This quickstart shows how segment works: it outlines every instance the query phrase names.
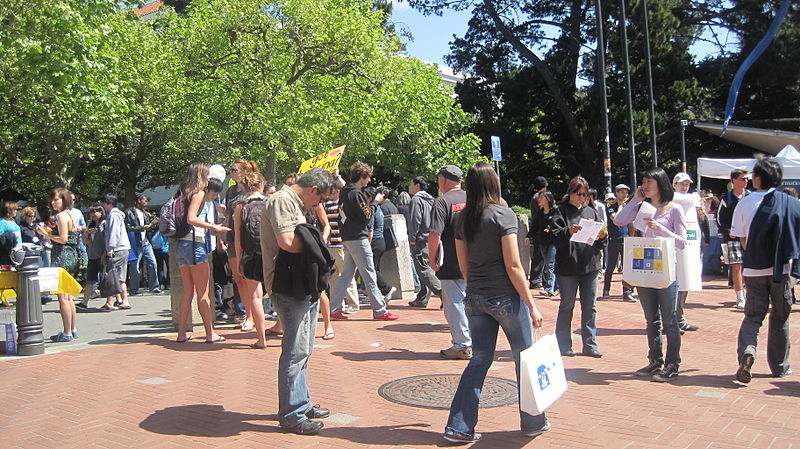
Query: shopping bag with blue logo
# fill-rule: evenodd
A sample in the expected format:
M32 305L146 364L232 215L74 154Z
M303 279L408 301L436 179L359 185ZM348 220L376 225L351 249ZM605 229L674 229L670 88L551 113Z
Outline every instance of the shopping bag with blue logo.
M676 281L676 265L675 244L673 238L658 238L626 237L624 243L623 270L623 280L634 286L653 288L664 288Z
M567 389L567 383L558 343L554 335L550 334L537 339L532 346L520 352L520 410L533 415L541 414L557 400Z

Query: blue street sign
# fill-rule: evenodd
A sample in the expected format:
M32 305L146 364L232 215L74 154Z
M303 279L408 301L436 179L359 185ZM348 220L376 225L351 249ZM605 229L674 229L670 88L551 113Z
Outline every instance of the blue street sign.
M492 159L495 161L502 161L501 146L500 140L499 136L491 136L492 154Z

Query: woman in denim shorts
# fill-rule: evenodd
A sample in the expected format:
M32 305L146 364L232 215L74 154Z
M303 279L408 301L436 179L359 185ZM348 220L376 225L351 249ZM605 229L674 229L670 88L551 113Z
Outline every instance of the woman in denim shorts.
M225 338L215 333L213 329L213 323L214 317L209 297L209 278L208 255L205 242L206 229L218 232L227 232L229 228L205 221L201 216L201 207L204 203L205 195L205 189L208 184L209 167L201 163L194 163L189 167L187 177L180 186L178 191L179 201L185 201L186 221L192 228L186 236L181 237L176 240L175 251L176 261L180 269L183 286L183 295L180 302L177 341L181 343L192 339L186 332L186 323L189 317L193 297L196 295L198 299L198 307L204 326L206 343L222 342Z

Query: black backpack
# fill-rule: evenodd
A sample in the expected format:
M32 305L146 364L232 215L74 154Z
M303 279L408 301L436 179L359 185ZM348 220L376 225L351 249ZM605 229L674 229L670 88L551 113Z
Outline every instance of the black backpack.
M247 200L242 209L242 215L241 226L238 230L242 248L242 254L240 254L240 270L244 278L263 282L263 263L260 242L260 226L261 214L266 200L264 197Z

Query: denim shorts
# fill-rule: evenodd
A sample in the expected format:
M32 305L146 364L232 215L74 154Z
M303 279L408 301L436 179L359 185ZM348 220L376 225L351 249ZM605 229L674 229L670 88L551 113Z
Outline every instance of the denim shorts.
M208 261L208 254L206 250L204 242L197 242L190 240L178 240L176 246L175 254L177 263L179 267L197 265Z

